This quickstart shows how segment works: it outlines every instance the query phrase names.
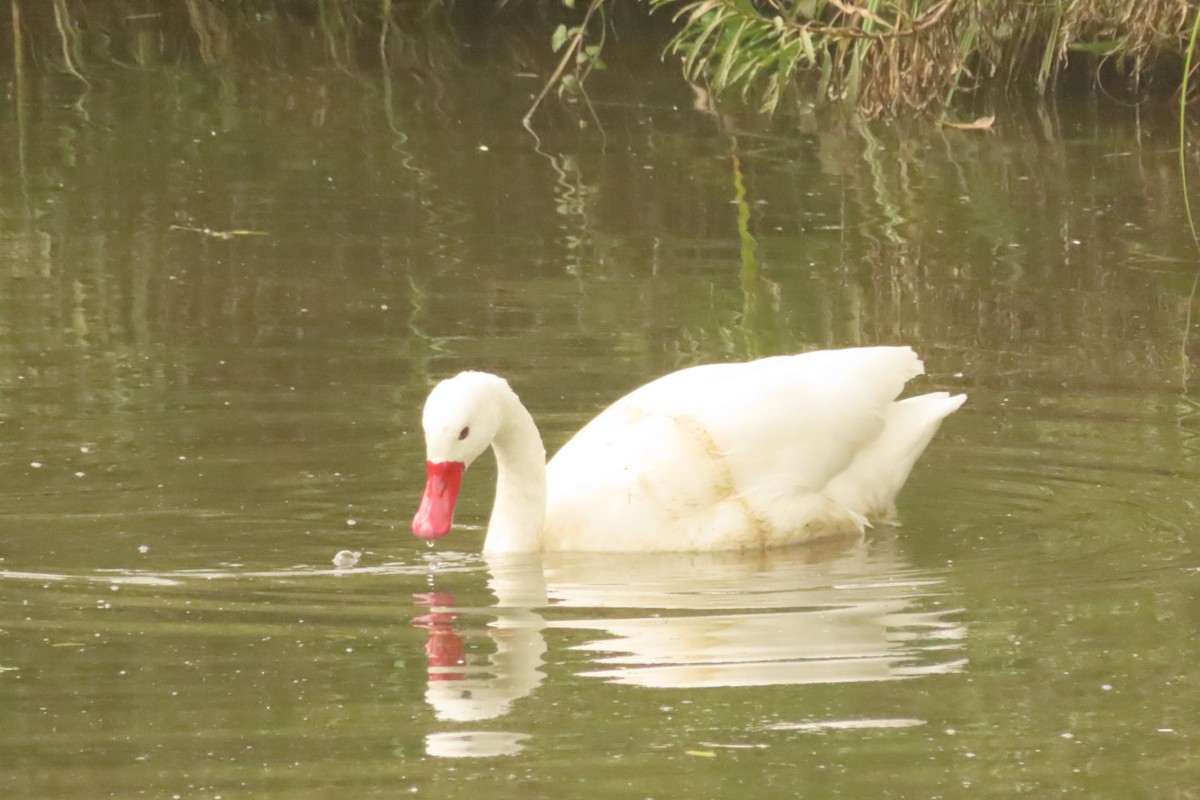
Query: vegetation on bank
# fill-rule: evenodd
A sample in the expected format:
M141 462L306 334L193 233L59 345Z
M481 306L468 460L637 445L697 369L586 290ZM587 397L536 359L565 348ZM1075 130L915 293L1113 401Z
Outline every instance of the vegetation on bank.
M1181 85L1185 58L1193 44L1198 9L1182 0L758 0L650 0L653 8L672 11L679 27L668 48L681 59L688 78L707 81L718 94L740 96L771 112L789 88L799 85L813 102L843 101L874 117L917 111L943 112L956 96L986 84L1048 92L1068 66L1086 69L1095 85L1115 94L1137 96L1159 83L1175 89Z
M454 30L502 21L544 41L539 68L546 78L546 93L584 94L587 76L605 67L610 39L635 35L660 36L665 57L679 62L684 77L710 96L773 112L786 100L808 105L842 105L875 117L919 112L945 115L956 99L981 87L1049 92L1066 73L1077 74L1092 87L1134 101L1153 93L1185 100L1200 17L1200 7L1183 0L640 0L470 0L48 0L10 0L9 61L19 71L27 59L57 59L60 68L83 79L88 39L107 47L124 33L144 49L158 24L188 27L203 60L219 61L240 28L259 40L270 25L308 25L326 44L329 61L341 68L358 56L386 58L387 40L431 39L422 45L434 63L437 50L451 52L462 43Z

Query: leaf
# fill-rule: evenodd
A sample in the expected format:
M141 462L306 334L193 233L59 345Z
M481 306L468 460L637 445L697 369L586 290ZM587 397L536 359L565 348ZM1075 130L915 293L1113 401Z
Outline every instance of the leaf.
M716 753L710 750L688 750L684 753L691 756L709 758L716 758Z
M817 62L816 51L810 34L807 29L802 29L799 33L800 40L805 56L810 64L814 64Z
M769 76L767 83L767 87L763 94L760 109L765 113L769 114L773 113L780 99L780 77L777 73Z
M1110 40L1106 41L1082 42L1074 42L1068 45L1068 49L1072 51L1088 52L1100 55L1108 55L1114 53L1124 44L1124 40Z
M566 25L560 23L553 33L551 41L552 52L558 52L566 42L568 37L568 31Z
M729 41L722 44L725 51L713 80L714 87L720 91L729 84L727 80L735 59L739 52L738 48L739 40L749 24L748 20L743 19Z
M705 0L707 1L696 4L689 12L687 24L691 24L695 22L709 11L721 7L720 0Z
M724 22L725 16L722 10L718 10L712 15L712 19L708 24L693 41L689 52L684 59L685 67L685 73L690 77L694 77L708 60L708 56L700 57L700 51L706 41L719 26Z

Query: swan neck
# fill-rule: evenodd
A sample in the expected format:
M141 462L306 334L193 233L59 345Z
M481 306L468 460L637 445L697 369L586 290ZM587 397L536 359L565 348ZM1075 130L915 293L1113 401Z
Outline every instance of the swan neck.
M532 417L516 395L510 391L505 398L500 426L492 443L497 462L497 490L484 547L484 553L524 553L540 551L546 504L546 462L544 445Z

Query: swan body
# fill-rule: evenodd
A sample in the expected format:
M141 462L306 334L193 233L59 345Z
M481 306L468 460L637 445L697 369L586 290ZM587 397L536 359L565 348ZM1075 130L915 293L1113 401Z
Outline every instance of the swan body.
M907 381L923 372L922 362L909 347L867 347L770 357L748 362L697 366L666 375L631 392L586 424L549 462L533 419L503 378L466 371L435 386L424 409L428 479L412 531L428 541L448 534L463 471L490 446L498 463L497 493L483 550L487 553L554 551L703 551L755 549L798 543L829 534L862 531L869 521L894 515L894 499L943 419L962 405L966 396L939 392L896 400Z

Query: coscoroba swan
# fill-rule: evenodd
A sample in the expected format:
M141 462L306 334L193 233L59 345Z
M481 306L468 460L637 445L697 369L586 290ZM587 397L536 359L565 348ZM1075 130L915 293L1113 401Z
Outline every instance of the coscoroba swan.
M564 550L593 551L700 551L761 548L797 543L830 533L861 531L872 520L892 516L895 498L941 421L964 402L965 396L938 392L896 401L907 380L924 372L922 363L909 347L870 347L822 351L687 368L650 382L614 403L581 429L549 462L532 417L503 378L480 372L464 372L437 385L429 395L422 417L427 449L427 483L412 528L417 537L434 541L449 532L464 470L490 446L499 464L496 495L484 545L486 554Z

